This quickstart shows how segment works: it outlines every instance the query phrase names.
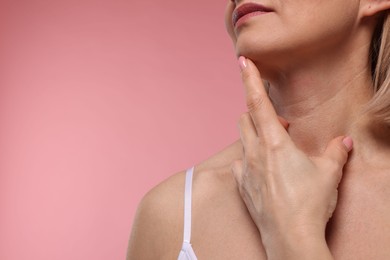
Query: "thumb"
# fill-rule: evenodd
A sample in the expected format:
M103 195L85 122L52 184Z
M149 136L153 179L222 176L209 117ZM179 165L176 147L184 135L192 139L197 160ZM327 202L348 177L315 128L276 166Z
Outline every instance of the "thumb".
M339 136L330 141L323 155L325 157L331 160L331 161L335 161L339 166L341 169L347 161L348 157L348 153L352 150L353 144L352 138L348 136Z
M236 182L238 186L239 187L240 187L242 182L243 166L243 161L241 160L236 160L232 163L231 168L231 170Z

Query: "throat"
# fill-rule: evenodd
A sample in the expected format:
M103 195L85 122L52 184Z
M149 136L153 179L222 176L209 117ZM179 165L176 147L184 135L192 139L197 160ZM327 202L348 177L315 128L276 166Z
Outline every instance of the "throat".
M313 156L321 154L325 149L330 140L338 136L345 135L353 136L360 129L365 127L364 122L364 108L371 98L373 94L372 88L370 82L364 84L365 80L356 85L352 83L343 85L318 84L315 82L308 82L286 86L270 85L269 94L278 115L285 118L289 123L288 133L296 145L307 154Z

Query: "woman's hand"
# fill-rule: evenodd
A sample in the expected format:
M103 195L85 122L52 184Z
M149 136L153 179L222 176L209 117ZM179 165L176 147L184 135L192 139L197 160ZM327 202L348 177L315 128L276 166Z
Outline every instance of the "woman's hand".
M252 218L259 229L268 257L275 259L317 259L331 257L330 253L325 240L325 226L336 207L337 199L337 188L342 176L342 169L348 158L348 153L352 148L352 138L340 136L331 141L323 155L319 157L309 157L295 146L286 130L287 126L285 122L278 117L266 92L259 73L256 67L250 60L240 57L239 61L246 90L247 107L249 111L241 116L239 124L241 139L244 149L244 159L233 163L232 170L238 185L239 190Z

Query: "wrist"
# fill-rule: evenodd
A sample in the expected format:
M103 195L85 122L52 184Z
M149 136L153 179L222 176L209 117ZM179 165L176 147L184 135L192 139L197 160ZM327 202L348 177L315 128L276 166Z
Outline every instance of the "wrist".
M311 232L307 231L303 232L295 232L290 231L286 232L273 233L271 236L262 237L264 243L264 247L267 254L267 258L271 260L287 259L292 260L298 259L300 260L311 259L326 260L333 259L332 255L326 242L325 235L317 232Z

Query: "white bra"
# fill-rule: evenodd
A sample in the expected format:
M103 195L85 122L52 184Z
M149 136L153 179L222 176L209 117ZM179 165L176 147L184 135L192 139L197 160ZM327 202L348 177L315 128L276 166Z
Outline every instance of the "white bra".
M192 247L190 242L191 234L191 213L192 191L192 182L193 176L194 166L191 168L187 169L186 174L185 185L184 208L184 231L183 242L181 250L178 257L178 260L197 260L197 258Z

